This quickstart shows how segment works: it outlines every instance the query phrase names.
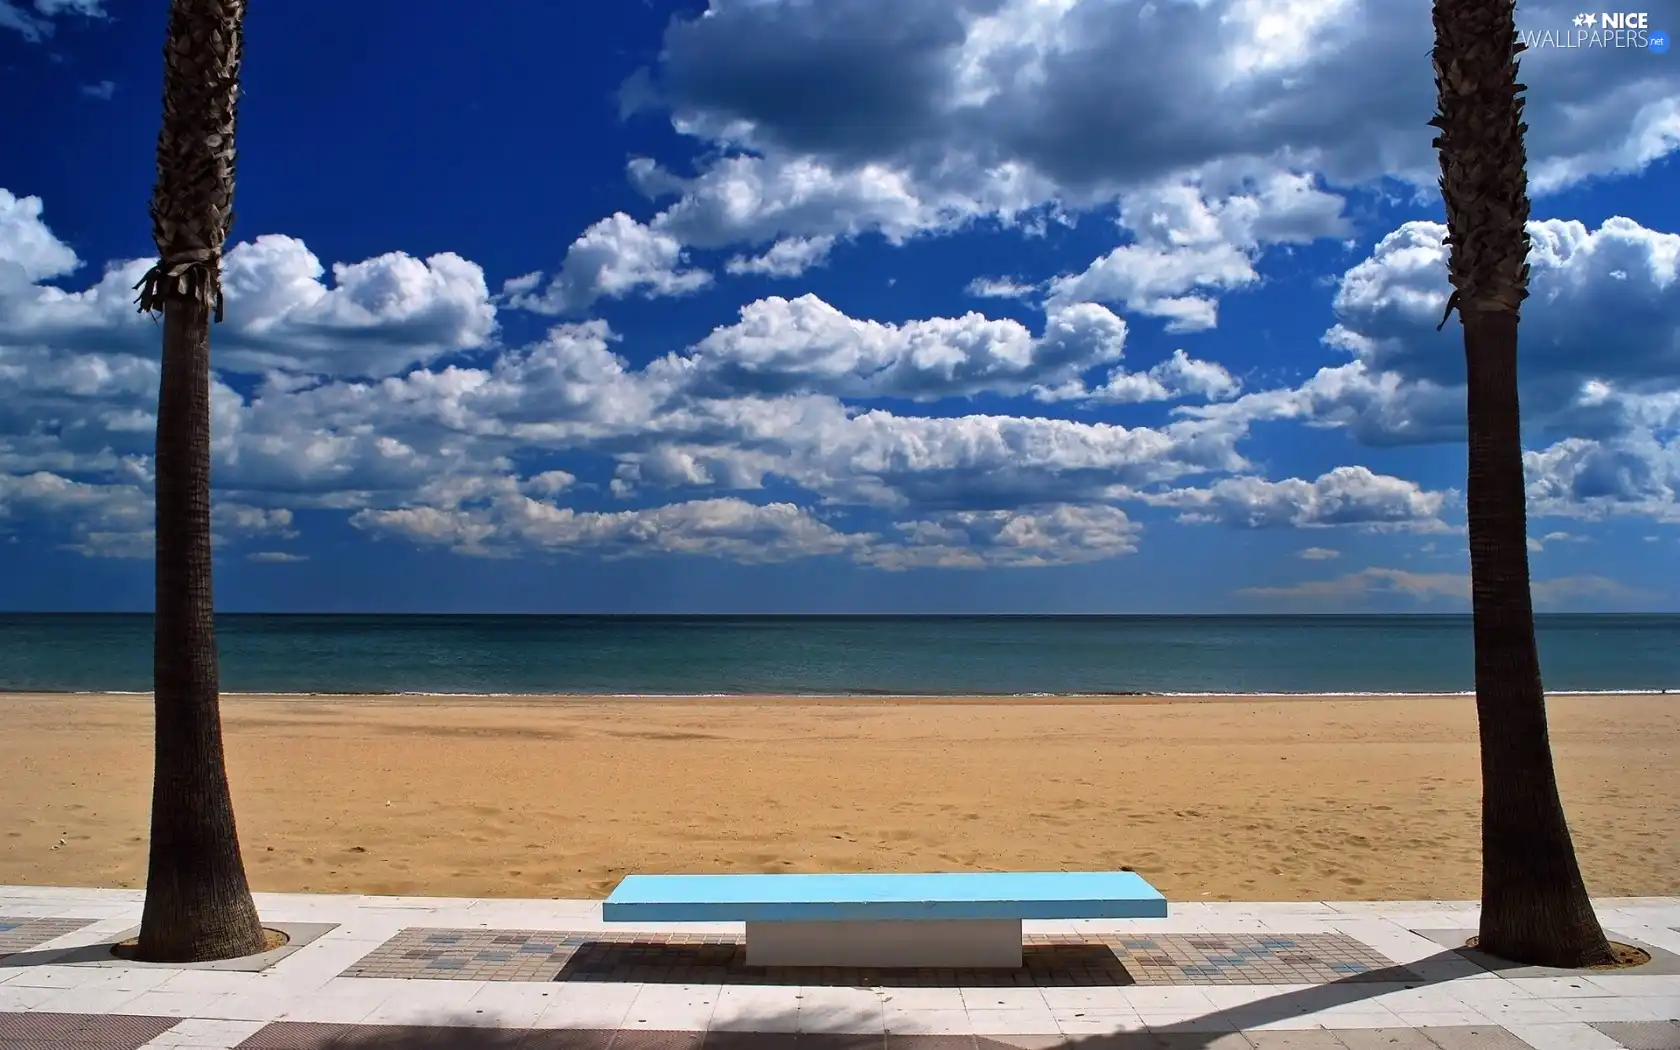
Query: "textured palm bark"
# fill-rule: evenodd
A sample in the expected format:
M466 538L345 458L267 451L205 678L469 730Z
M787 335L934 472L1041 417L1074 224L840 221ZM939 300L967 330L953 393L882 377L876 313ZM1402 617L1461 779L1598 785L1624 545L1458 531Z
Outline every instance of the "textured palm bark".
M147 961L188 962L236 957L262 951L265 940L244 871L226 771L219 706L219 673L213 617L211 502L210 324L221 317L220 257L232 218L235 128L245 0L173 0L165 53L164 105L151 214L160 260L139 284L139 308L164 314L156 451L155 747L149 864L137 956Z
M1513 0L1434 0L1434 67L1438 94L1437 137L1450 246L1449 277L1453 290L1442 324L1457 307L1463 329L1467 369L1467 520L1471 565L1476 697L1482 765L1483 884L1479 947L1493 955L1529 964L1579 968L1615 960L1586 892L1560 798L1549 740L1531 597L1517 366L1519 306L1527 294L1528 213L1522 91L1518 79Z

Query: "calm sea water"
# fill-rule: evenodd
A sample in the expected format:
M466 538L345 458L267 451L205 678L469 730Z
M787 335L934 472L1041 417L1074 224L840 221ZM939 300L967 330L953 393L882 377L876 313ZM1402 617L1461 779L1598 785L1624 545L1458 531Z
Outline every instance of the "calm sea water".
M715 617L227 615L218 620L224 690L269 692L969 694L1224 692L1408 692L1468 690L1472 685L1470 622L1463 616ZM145 615L0 615L0 690L143 691L150 689L151 620ZM1680 615L1555 615L1539 619L1539 638L1547 686L1554 690L1680 690Z

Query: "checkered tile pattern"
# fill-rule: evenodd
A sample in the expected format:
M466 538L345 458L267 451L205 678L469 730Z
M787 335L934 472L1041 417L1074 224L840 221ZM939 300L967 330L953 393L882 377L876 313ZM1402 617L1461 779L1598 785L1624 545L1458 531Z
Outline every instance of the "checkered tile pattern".
M1026 935L1022 968L1015 970L936 968L899 969L748 967L740 938L711 935L607 935L560 931L406 928L345 971L342 976L536 982L557 980L689 984L815 985L940 987L1291 984L1365 980L1408 981L1416 977L1361 943L1338 933L1267 937L1249 935L1176 935L1092 938L1075 935Z
M0 956L26 951L46 942L90 925L95 920L67 918L12 918L0 916Z
M43 1050L50 1047L65 1050L135 1050L177 1024L179 1019L164 1017L27 1012L23 1013L0 1013L0 1050Z
M583 934L555 931L408 928L402 930L341 974L348 977L415 978L509 981L552 981L587 939Z
M1400 982L1417 980L1416 976L1357 940L1341 934L1261 935L1237 934L1167 934L1154 936L1103 938L1139 985L1252 985L1374 981Z

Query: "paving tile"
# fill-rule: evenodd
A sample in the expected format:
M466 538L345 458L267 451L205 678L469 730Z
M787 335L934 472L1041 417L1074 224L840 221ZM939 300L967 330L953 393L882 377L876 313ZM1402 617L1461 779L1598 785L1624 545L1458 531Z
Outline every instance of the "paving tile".
M1506 1026L1516 1037L1535 1050L1623 1050L1621 1044L1586 1024L1577 1023L1527 1025L1513 1024Z
M614 1030L566 1029L538 1030L529 1031L517 1046L517 1050L608 1050L616 1033Z
M886 1036L884 1032L845 1032L828 1031L824 1032L799 1032L793 1045L799 1050L885 1050Z
M1443 1050L1533 1050L1522 1041L1502 1027L1493 1025L1479 1026L1427 1027L1418 1029Z
M611 1046L614 1050L700 1050L705 1038L705 1031L647 1030L621 1030L614 1037Z
M1067 1045L1067 1040L1058 1034L1012 1034L1008 1035L975 1036L977 1050L1059 1050Z
M10 955L30 950L57 938L81 929L99 920L92 918L74 918L7 916L0 915L0 958Z
M189 1048L193 1050L226 1050L236 1046L263 1027L263 1022L186 1018L145 1044L141 1050L165 1050L169 1048Z
M1234 1032L1213 1032L1203 1033L1181 1032L1166 1032L1157 1034L1160 1050L1252 1050L1254 1045L1247 1034Z
M63 1047L67 1050L134 1050L175 1025L177 1019L169 1017L82 1014L36 1011L25 1013L0 1013L0 1046L9 1047L32 1043Z
M1615 1040L1629 1050L1680 1050L1680 1022L1608 1022L1593 1024L1593 1028Z
M978 1034L1032 1034L1059 1030L1059 1024L1047 1007L1036 1009L970 1009L965 1012L973 1031Z
M1439 1050L1438 1045L1421 1032L1412 1028L1339 1029L1336 1033L1347 1050Z
M342 976L446 980L565 981L635 981L644 983L936 987L1066 987L1176 985L1255 985L1418 980L1417 975L1355 938L1339 933L1162 933L1137 936L1118 934L1036 933L1024 935L1023 966L1014 970L946 968L756 967L746 965L743 940L739 934L614 933L609 931L405 927L344 970Z
M890 1050L976 1050L976 1037L970 1034L901 1034L889 1032L885 1040L885 1046Z
M1111 937L1103 939L1138 984L1309 984L1357 981L1402 982L1416 980L1416 975L1362 942L1341 933L1209 933Z
M1240 1033L1258 1050L1346 1050L1346 1045L1335 1033L1322 1029L1298 1030L1244 1031Z
M704 1050L794 1050L798 1045L799 1037L797 1033L758 1031L731 1031L712 1028L706 1034L702 1046ZM970 1037L968 1048L972 1050L973 1043Z

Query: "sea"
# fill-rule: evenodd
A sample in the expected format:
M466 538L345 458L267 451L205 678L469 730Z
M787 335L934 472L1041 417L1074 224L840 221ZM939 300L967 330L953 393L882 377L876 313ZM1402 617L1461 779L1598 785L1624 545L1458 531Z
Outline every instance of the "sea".
M217 621L224 693L434 693L472 695L557 694L697 696L741 694L813 695L1051 695L1254 693L1402 694L1469 691L1472 687L1471 622L1465 615L882 616L306 615L221 614ZM150 690L152 623L144 614L0 614L0 691L145 692ZM1546 686L1552 692L1680 691L1680 615L1567 614L1539 616L1537 632Z

